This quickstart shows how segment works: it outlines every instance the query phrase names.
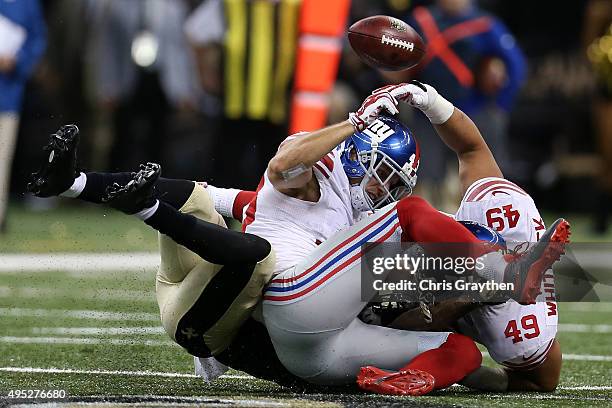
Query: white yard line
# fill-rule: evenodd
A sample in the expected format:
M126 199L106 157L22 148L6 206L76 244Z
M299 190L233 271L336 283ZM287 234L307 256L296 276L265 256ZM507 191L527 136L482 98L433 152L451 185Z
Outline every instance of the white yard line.
M118 270L125 271L155 271L160 265L160 255L156 252L129 252L127 253L59 253L37 254L0 254L0 273L43 272L64 271L90 277L92 272L114 272Z
M612 302L567 302L563 302L559 305L561 305L562 311L575 312L602 312L606 313L608 312L612 312Z
M31 334L36 335L66 335L89 336L102 336L106 335L110 336L133 335L150 335L165 334L164 329L160 326L154 326L150 327L108 327L106 328L90 327L37 327L31 328Z
M30 330L32 334L39 335L83 335L87 336L92 335L123 335L146 334L164 334L165 332L161 326L143 327L138 327L108 327L104 328L96 327L32 327ZM602 324L598 325L576 324L560 324L558 328L559 332L578 333L612 333L612 325L608 325Z
M581 333L612 333L612 325L602 324L591 325L585 324L575 324L563 323L558 325L558 331L562 332Z
M160 322L160 315L156 313L134 312L113 312L93 310L76 310L54 309L41 309L19 308L0 308L0 317L37 317L60 318L85 319L97 320L120 321L153 321Z
M93 375L146 376L177 378L201 378L195 374L164 372L142 371L119 371L97 370L84 370L70 369L48 368L18 367L0 367L0 372L34 373L65 374L88 374ZM256 378L248 375L221 375L219 378L227 379L256 380Z
M153 286L149 291L144 291L120 289L108 289L104 288L88 289L61 289L34 287L18 287L0 286L0 298L44 298L48 299L59 298L86 299L119 300L142 301L155 301L155 294Z
M563 353L563 360L586 361L593 361L612 362L612 356L606 355L594 355L572 354L567 354ZM489 352L482 352L483 357L490 357Z
M134 346L165 346L163 347L174 346L179 347L176 343L169 340L115 339L82 338L62 337L31 337L9 336L0 336L0 343L29 344L77 344L100 345L111 345Z
M84 252L82 253L12 253L0 255L0 273L16 273L25 271L34 272L52 272L60 270L82 274L87 274L92 271L99 272L115 271L119 269L125 271L147 271L156 270L160 263L160 256L158 252L124 252L98 253ZM590 268L607 268L612 262L612 253L601 250L576 249L572 252L583 267Z
M564 360L587 361L596 361L611 362L612 360L612 356L596 355L592 355L572 354L563 354L563 358Z
M70 369L48 368L20 367L0 367L0 372L29 373L56 374L74 374L97 375L131 376L144 377L156 377L179 378L201 378L195 374L168 372L138 371L119 371L97 370L84 370ZM576 391L580 390L597 391L608 391L612 390L612 386L559 386L558 390L565 390ZM247 375L223 375L218 378L225 379L248 380L257 380L257 378Z

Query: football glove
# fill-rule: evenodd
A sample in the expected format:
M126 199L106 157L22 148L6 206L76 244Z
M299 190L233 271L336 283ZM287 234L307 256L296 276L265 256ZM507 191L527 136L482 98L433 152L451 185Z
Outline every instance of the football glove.
M454 105L440 95L434 87L427 85L413 79L410 83L405 83L394 85L389 85L375 90L373 94L378 92L385 93L389 93L398 100L407 103L411 106L420 110L426 115L433 124L441 124L447 121L454 111Z
M398 101L393 95L388 92L382 91L375 94L374 93L366 98L359 109L355 112L351 112L348 119L354 127L356 131L363 131L371 123L378 118L381 113L385 110L391 115L396 115L399 111L397 107Z

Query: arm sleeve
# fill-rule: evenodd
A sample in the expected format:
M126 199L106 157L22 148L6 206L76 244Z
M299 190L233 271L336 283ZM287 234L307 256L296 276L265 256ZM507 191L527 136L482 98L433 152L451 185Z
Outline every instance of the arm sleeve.
M497 102L499 106L506 110L510 109L517 93L525 79L527 71L527 65L525 57L514 37L500 21L495 19L491 28L489 41L490 53L502 59L506 67L508 78L507 84L500 92L497 97Z
M242 222L244 208L255 198L256 194L254 191L249 191L234 189L229 189L217 187L208 184L204 184L206 190L212 197L216 211L223 216L230 217Z
M27 32L27 36L25 41L16 58L16 75L21 78L26 79L29 77L42 56L46 48L46 26L42 15L39 0L31 0L23 5L28 8L28 20L25 28Z

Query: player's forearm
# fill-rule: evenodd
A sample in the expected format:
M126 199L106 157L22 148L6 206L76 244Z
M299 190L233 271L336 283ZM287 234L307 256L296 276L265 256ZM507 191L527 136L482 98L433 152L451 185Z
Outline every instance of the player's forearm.
M308 134L308 135L298 137L279 150L279 151L269 163L269 171L275 174L283 174L299 167L309 168L354 133L354 126L348 121L339 123Z
M482 366L468 375L459 383L462 385L477 390L491 392L506 392L508 389L509 378L507 373L503 367L492 367Z
M392 322L389 327L398 329L422 331L450 331L454 323L461 317L480 306L476 303L472 302L466 298L461 298L457 299L451 299L442 301L430 307L432 318L432 323L427 323L423 317L419 307L403 313Z
M459 109L455 107L454 111L450 117L446 122L439 124L434 124L434 128L444 143L456 153L460 160L463 156L478 151L489 150L487 145L475 124L468 116Z
M397 90L399 97L422 111L428 118L441 138L457 155L459 163L459 173L463 192L475 181L486 177L504 177L501 172L492 154L474 122L464 113L439 94L437 90L429 85L413 81Z

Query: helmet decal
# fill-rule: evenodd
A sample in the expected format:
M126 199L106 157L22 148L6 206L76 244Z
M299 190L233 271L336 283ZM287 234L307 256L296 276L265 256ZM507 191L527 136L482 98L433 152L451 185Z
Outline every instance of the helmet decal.
M375 210L387 204L398 200L411 193L416 184L420 155L418 144L411 131L400 122L390 117L382 116L370 124L363 132L356 132L346 141L340 157L346 174L351 179L361 179L359 185L363 191L352 201L361 203L365 197L370 210ZM372 180L383 188L382 196L372 197L366 191L367 184L371 184ZM355 189L351 188L351 195L357 194ZM354 206L355 210L363 210Z

